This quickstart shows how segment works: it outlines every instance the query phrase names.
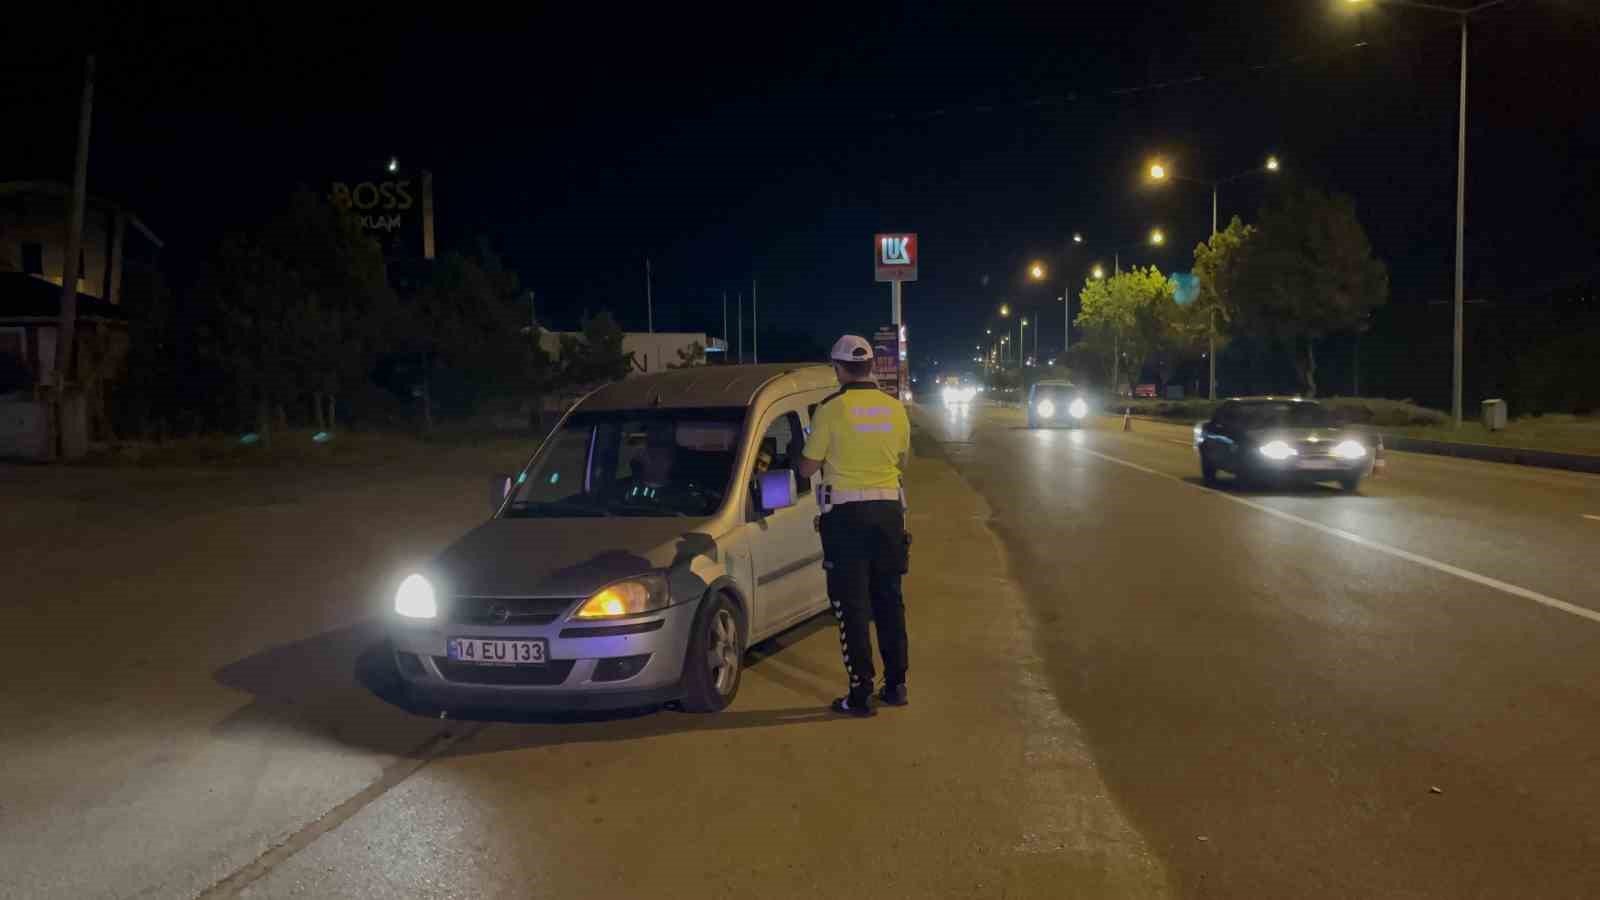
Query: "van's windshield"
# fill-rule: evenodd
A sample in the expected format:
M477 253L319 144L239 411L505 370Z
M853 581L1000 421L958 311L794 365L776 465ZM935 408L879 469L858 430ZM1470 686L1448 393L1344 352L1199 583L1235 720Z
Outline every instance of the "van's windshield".
M509 518L568 518L618 516L706 516L716 511L730 487L745 413L743 408L580 412L573 414L550 437L534 465L518 476L514 496L502 515Z

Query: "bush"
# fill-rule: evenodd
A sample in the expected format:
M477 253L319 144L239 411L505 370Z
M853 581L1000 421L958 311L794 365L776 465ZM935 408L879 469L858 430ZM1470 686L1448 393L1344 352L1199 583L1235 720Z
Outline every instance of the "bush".
M1436 426L1448 424L1450 420L1448 414L1417 405L1409 400L1393 400L1373 398L1334 398L1319 399L1339 424L1364 425L1379 427ZM1178 421L1195 422L1209 419L1218 403L1202 399L1175 401L1105 397L1101 408L1108 413L1119 414L1125 409L1131 409L1135 415Z
M1218 403L1203 399L1191 399L1176 401L1105 396L1101 402L1100 408L1109 414L1119 414L1129 408L1134 415L1188 422L1195 422L1209 419Z
M1450 423L1450 417L1445 413L1417 405L1409 400L1394 400L1367 398L1335 398L1324 399L1320 401L1333 412L1336 420L1344 424L1370 425L1378 427L1441 426Z

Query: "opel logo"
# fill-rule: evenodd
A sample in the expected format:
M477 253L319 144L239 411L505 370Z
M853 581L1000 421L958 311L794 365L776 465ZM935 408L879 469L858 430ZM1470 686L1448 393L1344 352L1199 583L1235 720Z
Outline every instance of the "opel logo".
M498 603L491 606L488 611L488 617L493 621L500 624L504 624L508 622L511 616L511 612L508 606Z

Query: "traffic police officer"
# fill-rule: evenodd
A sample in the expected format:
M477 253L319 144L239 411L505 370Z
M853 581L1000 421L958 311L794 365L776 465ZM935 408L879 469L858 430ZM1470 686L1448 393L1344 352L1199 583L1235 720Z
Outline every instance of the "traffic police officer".
M796 474L805 479L824 469L824 483L817 492L821 508L820 528L830 603L840 627L841 644L849 683L848 695L832 702L834 712L859 716L875 715L870 700L875 677L869 623L875 620L885 679L877 699L893 705L906 705L907 640L901 578L908 571L909 539L904 529L903 469L909 450L909 421L900 399L883 393L871 379L873 349L864 338L847 334L837 341L830 354L841 389L820 402L812 418L812 429Z

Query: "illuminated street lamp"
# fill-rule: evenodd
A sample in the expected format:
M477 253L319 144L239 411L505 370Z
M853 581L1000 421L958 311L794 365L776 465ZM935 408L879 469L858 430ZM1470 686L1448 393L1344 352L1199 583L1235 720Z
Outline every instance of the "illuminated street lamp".
M1044 265L1039 262L1034 262L1030 269L1030 277L1036 281L1045 279L1046 271Z
M1097 279L1103 279L1105 275L1102 265L1095 265L1092 270L1091 273L1092 278Z
M1081 233L1074 233L1072 237L1073 243L1078 244L1083 244L1083 238Z
M1154 228L1150 233L1149 240L1152 245L1157 246L1163 245L1165 241L1165 236L1163 231L1159 228Z
M1010 313L1010 309L1008 304L1002 304L999 309L1000 315L1003 317L1009 317Z
M391 157L387 164L387 170L391 173L398 172L398 161L397 157Z

